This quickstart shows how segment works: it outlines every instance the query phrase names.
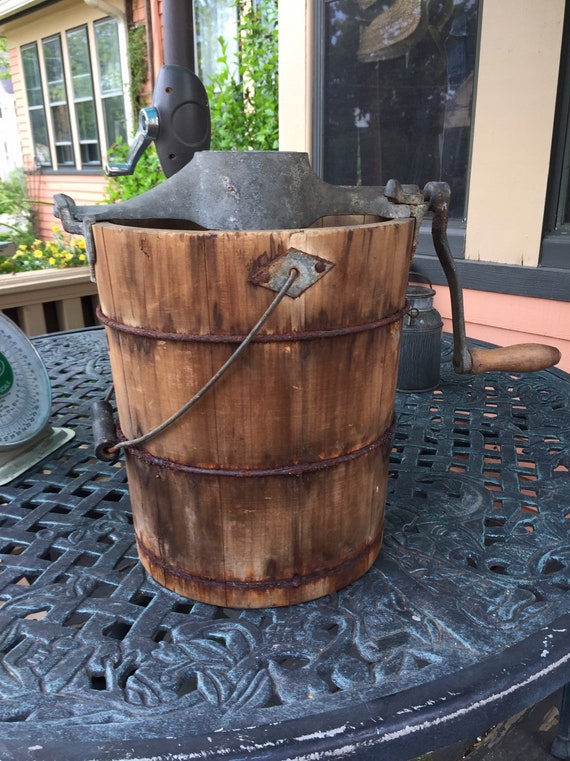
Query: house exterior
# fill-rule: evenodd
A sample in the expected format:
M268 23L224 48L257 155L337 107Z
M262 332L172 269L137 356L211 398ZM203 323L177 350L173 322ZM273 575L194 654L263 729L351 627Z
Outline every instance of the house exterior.
M344 184L383 184L394 175L404 183L423 184L427 179L448 180L452 190L450 238L463 288L468 335L502 345L528 341L552 343L563 351L562 367L570 371L570 63L570 0L353 0L279 0L280 149L308 152L315 170L329 181ZM80 204L99 202L106 181L101 167L108 149L117 137L131 135L136 119L129 104L127 51L128 29L133 25L145 26L149 95L163 59L160 1L151 0L0 0L0 33L7 37L24 162L29 173L31 196L48 203L39 207L40 229L48 235L53 220L49 203L55 193L66 192ZM428 231L423 235L412 267L430 279L437 291L436 304L449 328L450 300L441 268L433 253ZM195 15L206 12L222 19L232 0L194 0ZM91 79L92 89L81 89Z
M37 235L49 239L53 222L52 200L55 193L65 192L81 203L95 203L100 201L106 181L102 168L109 148L119 138L127 140L133 130L133 116L129 91L129 69L127 55L129 24L146 24L145 2L122 2L62 0L58 2L2 0L0 4L0 31L7 39L24 167L28 175L30 197L36 201Z
M473 74L472 102L461 118L471 120L465 163L465 205L450 223L450 239L463 287L468 336L503 345L531 341L554 344L563 352L560 367L570 371L570 194L568 189L570 161L569 116L570 86L570 4L565 0L478 0L477 19L474 28L475 58ZM280 148L309 152L318 165L328 124L339 120L335 110L327 117L327 96L342 91L337 104L357 92L366 77L373 78L366 65L375 72L373 83L381 98L380 70L391 63L380 49L393 32L394 66L399 59L405 65L413 55L396 36L403 30L420 3L365 0L288 0L280 4ZM426 235L414 259L413 268L429 277L437 291L435 302L449 330L451 310L445 278ZM454 24L462 11L470 12L476 0L433 3L423 0L421 12L454 11L448 27L455 34ZM341 48L343 27L353 18L360 22L353 55L336 55L333 48ZM397 19L387 17L382 37L379 22L386 8L402 11ZM346 77L347 66L356 59L362 64L353 80ZM339 143L332 164L345 160L346 144ZM372 141L360 126L360 148ZM421 139L424 125L418 124L414 139ZM399 175L401 182L416 182L415 177ZM456 177L449 177L453 197ZM435 25L428 20L428 32L432 35ZM425 70L431 60L425 55ZM325 104L318 102L324 92Z

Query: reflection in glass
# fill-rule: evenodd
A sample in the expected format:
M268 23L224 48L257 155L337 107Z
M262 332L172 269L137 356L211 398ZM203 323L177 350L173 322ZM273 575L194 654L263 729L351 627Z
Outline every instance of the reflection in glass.
M390 177L422 187L429 180L446 180L452 188L452 216L464 217L471 131L473 88L479 0L324 0L324 72L322 153L324 179L335 184L384 185Z
M95 23L96 50L99 69L99 81L104 113L107 142L109 146L113 144L120 138L127 141L126 119L122 77L118 31L117 23L114 19L108 18Z
M51 153L50 154L46 117L41 82L37 45L33 43L21 49L22 62L31 128L31 132L34 146L34 157L37 164L41 166L52 166Z
M60 37L58 35L45 39L42 44L52 126L58 164L74 164L73 150L71 142L71 130L64 74L62 53Z
M110 144L114 143L120 136L126 141L126 128L124 104L124 100L122 95L104 99L103 104L104 104L105 126L108 139L111 140Z
M235 0L218 0L214 3L209 0L194 0L195 40L196 51L197 73L204 84L208 84L210 78L216 71L218 67L217 59L220 53L219 38L223 37L228 45L228 58L230 62L235 60L235 56L237 52L237 12Z
M82 164L100 164L101 160L99 147L93 86L89 50L89 45L86 26L67 31L66 36L72 76L71 78Z

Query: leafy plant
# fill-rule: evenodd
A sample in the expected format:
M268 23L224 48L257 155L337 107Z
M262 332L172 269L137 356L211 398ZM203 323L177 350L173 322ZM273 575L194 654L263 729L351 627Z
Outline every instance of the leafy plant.
M229 41L219 37L220 54L217 59L218 69L206 85L210 106L212 125L212 150L276 150L278 146L278 95L277 0L234 0L234 7L238 14L237 42L238 53L229 54ZM165 179L154 145L151 144L142 155L133 174L108 178L103 203L113 203L136 197L156 186ZM144 80L140 73L147 70L142 28L134 27L130 33L129 53L131 70L139 73L132 78L135 83L132 95L141 105ZM125 163L130 147L120 139L109 153L109 162Z
M8 60L7 47L7 41L5 37L0 37L0 80L9 80L11 77L10 69Z
M104 203L113 203L133 198L149 190L162 182L165 178L161 168L154 144L150 144L146 149L139 160L132 175L127 175L112 177L108 179L103 199ZM110 162L125 163L129 152L129 146L119 138L109 154Z
M206 85L210 105L212 125L212 139L211 148L215 150L273 150L278 148L278 97L277 0L260 0L256 3L242 0L234 0L234 6L238 12L238 52L230 56L228 40L219 37L220 54L217 60L219 68Z
M132 24L129 29L128 38L128 55L130 78L130 95L133 112L136 113L145 105L144 98L144 94L147 78L147 63L146 30L143 25L136 26Z
M11 241L17 245L30 245L34 238L33 227L33 211L29 200L25 172L21 169L15 169L9 175L7 181L0 181L0 215L2 215L0 241Z
M52 241L47 242L36 239L29 245L21 244L13 255L8 257L0 257L0 274L55 268L66 268L79 266L87 264L87 259L85 251L85 239L81 236L72 236L61 231L56 225L52 225L53 237Z

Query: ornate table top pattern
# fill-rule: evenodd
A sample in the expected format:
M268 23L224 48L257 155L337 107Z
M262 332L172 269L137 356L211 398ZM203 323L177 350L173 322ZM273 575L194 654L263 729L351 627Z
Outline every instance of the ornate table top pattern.
M169 735L205 737L217 732L258 731L286 722L311 721L316 731L346 710L390 696L421 689L464 669L466 674L504 648L543 637L546 654L570 608L570 481L570 386L567 376L559 372L457 376L444 361L441 387L430 393L397 395L384 545L376 564L362 579L334 595L294 607L256 610L223 609L187 600L159 586L142 570L136 556L124 466L101 464L93 455L88 405L105 394L110 378L104 333L97 329L34 340L52 379L53 423L74 428L77 438L39 466L0 489L0 741L22 741L40 749L44 740L102 741L135 737L149 740Z

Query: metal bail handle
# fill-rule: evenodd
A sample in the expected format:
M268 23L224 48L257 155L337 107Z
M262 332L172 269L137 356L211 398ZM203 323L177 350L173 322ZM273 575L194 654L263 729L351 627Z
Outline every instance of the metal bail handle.
M137 446L149 440L162 432L179 419L196 404L199 400L225 373L232 366L258 333L283 299L293 287L300 274L298 269L292 266L285 281L274 299L259 320L229 358L203 387L187 402L165 421L147 433L133 439L121 441L117 439L116 430L111 407L108 401L97 400L92 404L93 427L93 433L95 445L95 455L100 460L113 463L117 460L121 449Z

